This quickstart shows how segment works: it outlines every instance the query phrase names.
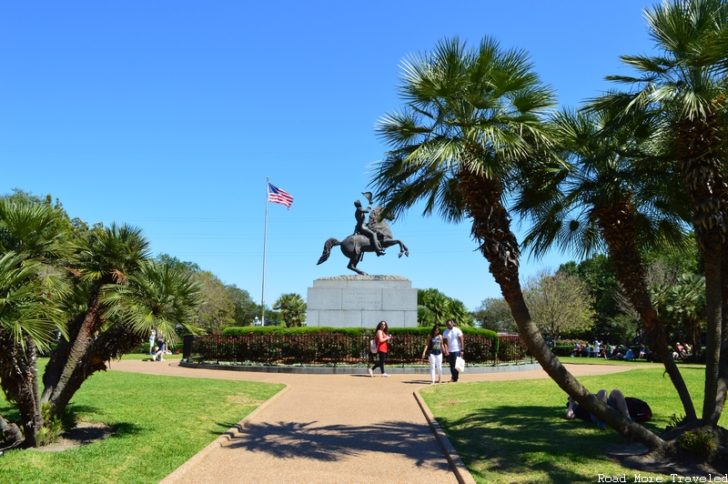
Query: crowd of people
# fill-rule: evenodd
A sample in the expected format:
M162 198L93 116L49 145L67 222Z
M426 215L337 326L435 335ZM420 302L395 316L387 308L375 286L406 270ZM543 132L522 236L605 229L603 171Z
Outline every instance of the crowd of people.
M612 360L624 360L631 361L637 359L649 359L650 353L648 349L643 345L639 345L634 347L623 345L604 344L597 338L592 344L582 343L575 343L570 356L585 357L597 357Z

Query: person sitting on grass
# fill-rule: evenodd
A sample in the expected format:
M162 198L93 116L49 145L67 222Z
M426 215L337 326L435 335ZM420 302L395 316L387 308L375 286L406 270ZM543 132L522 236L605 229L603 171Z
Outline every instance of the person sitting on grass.
M634 353L632 349L630 348L628 348L624 356L624 360L630 361L634 360Z
M612 390L608 397L605 389L600 389L596 396L605 403L618 411L626 418L639 423L649 421L652 416L652 411L648 404L642 400L631 397L625 397L623 393L617 389ZM571 419L578 418L587 421L594 422L602 430L605 426L604 422L588 412L585 408L578 404L573 398L569 397L567 403L566 418Z

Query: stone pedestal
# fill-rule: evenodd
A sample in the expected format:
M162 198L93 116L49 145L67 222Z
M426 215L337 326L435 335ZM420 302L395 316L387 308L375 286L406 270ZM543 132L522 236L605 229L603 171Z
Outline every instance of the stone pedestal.
M417 327L417 289L411 287L411 281L400 276L358 275L317 278L307 292L307 326L352 327L374 328L379 321L386 320L390 327Z

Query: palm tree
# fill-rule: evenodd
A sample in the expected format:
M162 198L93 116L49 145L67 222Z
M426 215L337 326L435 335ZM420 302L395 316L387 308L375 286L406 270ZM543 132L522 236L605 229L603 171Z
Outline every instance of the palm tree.
M146 261L141 263L138 270L129 274L126 283L105 285L100 294L103 326L86 349L76 368L54 400L52 393L47 397L56 415L61 415L74 394L93 373L107 369L106 362L129 352L139 345L139 341L153 329L164 335L167 341L175 341L178 327L189 333L195 334L200 330L190 324L200 300L200 287L186 270L172 267L168 264Z
M274 304L273 309L280 311L281 316L287 327L295 327L302 326L306 317L306 304L302 297L298 294L292 293L281 295Z
M0 351L0 383L7 397L17 404L23 428L25 446L35 446L37 433L44 424L39 395L36 359L38 349L48 350L56 335L63 332L62 314L57 303L59 295L64 291L58 275L49 264L54 263L66 250L61 212L46 203L25 198L3 198L0 202L0 296ZM19 445L20 435L4 418L0 425L11 431L13 438L9 445Z
M104 303L109 309L106 316L115 322L126 326L131 333L137 336L132 345L137 346L139 336L148 335L153 329L164 335L167 340L175 342L179 325L187 334L200 332L198 328L189 323L194 319L194 311L201 302L200 284L194 281L194 276L188 270L153 261L144 262L139 271L131 275L129 284L111 287L104 299ZM118 354L109 354L106 360Z
M372 182L387 212L396 215L424 199L424 214L430 214L436 209L448 220L457 221L467 218L471 223L471 232L489 265L489 269L502 291L529 351L563 390L624 435L634 436L652 448L661 447L665 442L644 428L621 417L602 403L576 380L551 352L529 314L519 282L519 246L510 226L510 216L503 202L509 191L518 187L517 178L521 167L547 162L552 137L542 120L544 113L555 103L552 91L541 84L524 53L519 51L502 51L496 42L487 38L472 52L456 39L440 42L433 53L405 61L402 95L406 102L404 110L381 119L378 131L391 147L387 157L379 165Z
M605 246L624 293L644 324L650 345L664 366L680 396L688 421L694 422L697 418L689 391L669 351L664 323L659 318L651 299L646 277L646 266L639 250L665 242L676 244L683 240L683 226L680 215L669 211L670 207L682 206L672 200L681 194L680 190L666 190L665 183L670 181L669 170L665 170L652 133L646 123L612 124L608 113L583 113L561 112L554 116L553 125L570 165L559 172L538 171L532 174L516 205L520 212L533 218L534 223L524 240L524 245L530 246L536 255L541 255L554 244L565 250L569 249L586 257Z
M17 404L24 433L26 446L35 446L37 433L44 424L39 396L36 366L37 349L48 350L59 327L59 313L48 296L38 275L40 266L37 261L27 260L13 252L8 252L0 256L0 336L0 347L4 349L0 354L0 383L8 399ZM13 445L19 444L17 440L8 444Z
M43 377L44 389L41 399L42 403L50 403L52 415L60 415L68 402L83 381L83 361L90 356L89 350L95 333L100 330L105 321L103 297L109 286L127 283L129 277L140 268L143 262L148 259L148 243L142 235L140 230L125 225L119 226L113 225L109 228L99 228L92 231L81 250L78 257L75 284L77 293L86 292L85 303L80 311L70 315L68 326L68 339L62 339L54 349Z
M725 173L726 98L728 85L718 59L712 55L716 38L725 38L728 19L728 5L725 0L675 0L657 6L646 13L651 36L660 54L655 56L623 56L622 60L639 71L638 77L612 76L608 78L632 86L632 91L613 94L593 104L597 107L620 108L624 113L644 112L653 119L656 127L669 133L671 145L685 189L691 199L692 221L703 258L706 290L706 323L707 328L705 393L702 420L716 426L724 405L728 381L728 341L722 345L726 350L721 358L721 340L725 319L722 314L722 303L728 288L721 286L723 267L728 265L723 256L725 249L724 240L728 231L728 196Z

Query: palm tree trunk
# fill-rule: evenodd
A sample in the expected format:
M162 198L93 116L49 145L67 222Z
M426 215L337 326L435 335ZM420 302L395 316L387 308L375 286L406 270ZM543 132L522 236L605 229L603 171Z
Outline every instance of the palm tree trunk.
M607 244L609 258L615 269L615 273L630 302L638 313L646 330L649 344L664 366L681 400L688 422L693 423L697 421L697 414L688 388L669 350L666 332L663 324L659 319L650 297L646 282L644 265L640 254L634 242L637 238L637 231L634 221L634 206L626 200L619 204L614 203L606 207L597 207L592 214L596 219Z
M67 328L68 339L62 338L52 350L48 364L46 366L43 376L43 381L44 389L41 396L41 403L48 403L53 392L58 385L69 355L73 343L84 320L85 314L82 314L71 320Z
M545 371L561 388L589 411L605 422L625 437L640 441L652 449L662 448L667 444L661 438L644 427L625 418L590 393L560 362L547 346L538 328L533 322L523 297L519 279L519 260L520 252L516 238L510 228L510 217L501 202L502 190L500 183L485 179L467 172L461 172L458 177L465 199L466 209L473 220L472 233L481 244L480 250L489 262L489 269L499 286L517 324L520 336L525 342L529 351L537 360Z
M718 396L719 370L722 341L722 294L723 286L721 278L722 260L724 245L723 240L728 230L728 199L725 180L723 175L724 167L723 159L719 150L722 145L722 133L724 124L721 118L714 113L708 112L703 118L682 120L678 126L677 134L678 138L677 153L680 169L693 205L693 223L705 265L704 269L706 293L706 376L702 418L706 422L717 422L720 416L719 401L726 398Z
M719 401L725 399L725 395L720 396L718 391L722 338L722 300L721 267L721 253L704 253L706 289L706 367L705 390L703 406L703 421L717 424L723 407L719 407Z
M9 422L0 415L0 451L9 448L17 447L21 445L23 441L23 436L20 430L16 424Z
M728 390L728 258L724 255L722 259L722 310L721 314L722 324L721 332L722 336L721 351L719 365L719 374L715 415L719 418L724 409ZM711 424L717 425L717 419L716 421Z
M69 335L70 348L67 357L63 363L63 369L58 377L57 381L43 392L51 406L51 414L55 416L61 416L70 398L80 386L80 383L76 383L81 377L81 382L86 379L83 375L83 359L101 322L101 306L99 294L97 290L92 297L85 315L75 335Z
M117 325L103 331L92 341L79 361L71 375L64 384L59 386L51 401L54 415L62 415L71 399L89 377L99 371L107 370L106 362L127 353L136 347L139 342L139 336L122 325Z
M25 347L12 341L9 337L0 338L0 343L5 350L0 358L0 381L8 399L16 403L19 413L23 430L25 447L35 447L37 443L37 433L44 424L38 391L36 363L36 347L27 337L25 341Z

